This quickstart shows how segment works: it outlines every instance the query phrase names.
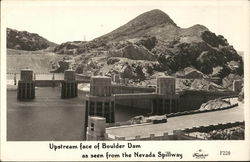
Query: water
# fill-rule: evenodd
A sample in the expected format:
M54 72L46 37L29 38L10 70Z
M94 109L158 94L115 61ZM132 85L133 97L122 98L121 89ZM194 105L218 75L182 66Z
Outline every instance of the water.
M79 141L84 140L84 127L85 107L83 98L84 94L79 90L79 97L71 99L66 99L62 100L60 97L60 87L53 88L47 87L40 88L36 88L36 96L35 100L31 101L21 102L16 99L16 90L7 91L7 141L53 141L51 140L59 141ZM129 120L132 117L138 115L148 113L144 110L137 110L128 108L116 107L115 116L117 122Z

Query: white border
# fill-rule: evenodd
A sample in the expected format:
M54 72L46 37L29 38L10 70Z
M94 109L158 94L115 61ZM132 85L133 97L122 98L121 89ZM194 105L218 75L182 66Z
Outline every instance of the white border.
M158 151L169 151L179 153L183 153L184 158L179 160L200 160L202 159L196 159L191 155L201 149L210 156L203 160L250 160L249 149L250 144L249 141L249 94L250 90L249 83L249 48L244 54L245 60L244 68L245 72L245 88L245 104L246 140L242 141L146 141L148 142L140 141L135 141L134 144L139 144L143 147L140 149L110 149L109 152L112 153L130 152L137 151L143 152ZM102 150L98 151L94 150L66 150L54 151L49 149L49 145L50 141L44 142L7 142L6 139L6 70L6 28L4 16L8 11L5 9L6 5L12 5L13 1L1 1L1 112L1 160L16 161L55 161L53 160L62 161L87 161L81 157L83 153L91 153L95 152L98 153L108 151L106 150ZM160 161L160 158L132 158L128 159L124 158L119 158L117 159L99 159L102 161L112 161L110 160L125 161L135 160L142 161ZM64 144L79 145L79 143L91 144L94 145L99 142L87 142L83 141L75 142L70 142L52 142L55 144ZM60 5L74 5L82 1L65 1ZM231 152L231 156L220 156L218 152L223 150ZM239 31L246 33L247 40L246 44L250 45L249 36L249 24L245 31ZM249 5L248 1L238 1L248 9L247 13L249 16ZM60 1L45 1L42 5L55 4L60 3ZM138 4L142 3L142 1L125 1L128 5L132 3ZM109 4L118 5L120 2L109 1ZM97 5L92 1L83 1L91 5ZM143 1L147 6L154 1ZM175 2L171 1L171 3L177 3L188 2L186 1L179 1ZM239 3L235 1L221 1L224 2ZM113 144L112 140L105 143ZM126 141L123 141L119 144L126 144ZM107 1L100 4L105 6ZM99 160L97 159L87 159L92 161ZM192 1L188 1L189 5L192 5ZM31 3L31 1L25 1L24 3ZM203 1L203 3L211 3L207 1ZM250 19L242 20L243 21L249 21ZM166 159L169 160L177 160L179 159ZM214 1L216 6L217 1ZM162 1L158 1L160 4ZM34 3L39 1L33 1Z

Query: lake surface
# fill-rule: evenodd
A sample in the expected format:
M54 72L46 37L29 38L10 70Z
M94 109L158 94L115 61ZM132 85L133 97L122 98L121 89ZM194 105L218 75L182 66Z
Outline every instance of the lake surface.
M85 107L83 97L85 95L82 91L78 91L78 97L71 99L61 99L60 97L61 91L60 87L53 88L47 87L37 87L36 90L36 98L31 101L18 101L16 95L16 90L7 90L7 141L53 141L80 141L85 139L84 135ZM137 110L129 108L121 107L116 107L115 114L115 118L117 122L129 120L133 116L149 113L147 110Z

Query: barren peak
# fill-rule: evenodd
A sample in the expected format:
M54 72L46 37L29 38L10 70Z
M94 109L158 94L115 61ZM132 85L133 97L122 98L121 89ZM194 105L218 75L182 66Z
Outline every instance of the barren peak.
M166 13L158 9L154 9L149 11L148 11L140 15L146 14L150 14L155 15L153 14L158 15L164 15L162 16L167 15Z
M142 14L138 16L131 21L131 23L137 23L144 22L148 24L155 25L166 24L170 24L176 26L176 25L173 21L167 14L162 11L158 9L154 9L154 10L149 11Z

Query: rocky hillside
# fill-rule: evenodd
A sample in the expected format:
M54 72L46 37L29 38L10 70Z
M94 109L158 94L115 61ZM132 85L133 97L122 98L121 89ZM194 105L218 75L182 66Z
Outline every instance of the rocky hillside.
M178 27L168 15L157 9L141 14L126 24L107 34L88 42L67 42L56 47L54 52L61 54L70 54L67 58L71 63L71 67L75 69L80 73L85 72L89 74L109 74L115 71L130 78L138 79L141 81L150 79L150 76L155 76L159 73L163 73L167 75L173 75L180 74L186 68L191 68L196 70L195 74L200 76L215 77L223 79L230 75L236 75L242 77L243 73L243 59L231 45L227 41L223 36L215 34L204 26L198 24L187 28Z
M52 42L51 42L35 33L30 33L26 31L19 31L14 29L8 28L7 29L7 48L20 50L33 51L39 50L46 49L49 47L53 47L57 45L56 44Z

